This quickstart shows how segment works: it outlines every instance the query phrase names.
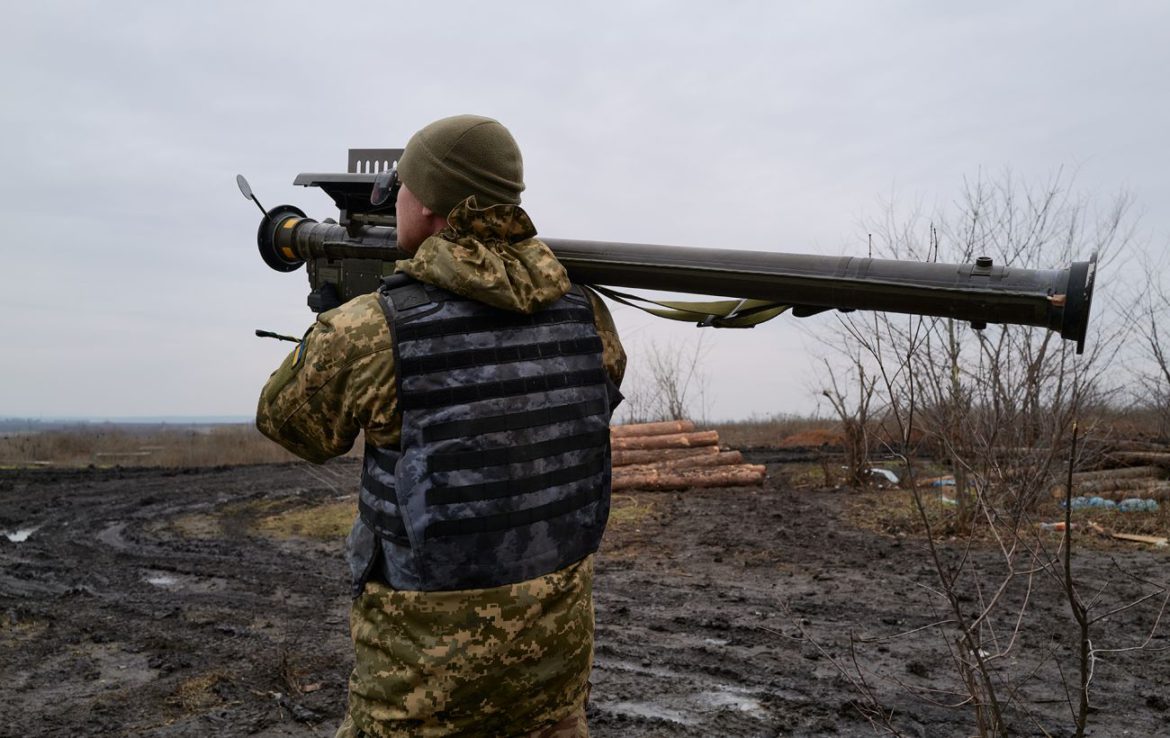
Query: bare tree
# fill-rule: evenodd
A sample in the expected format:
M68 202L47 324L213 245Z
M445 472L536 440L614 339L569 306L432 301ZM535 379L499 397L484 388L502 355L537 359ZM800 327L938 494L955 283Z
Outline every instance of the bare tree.
M1136 373L1137 384L1140 389L1134 403L1139 409L1152 413L1157 422L1157 436L1163 440L1170 438L1170 298L1162 268L1158 265L1147 263L1145 267L1146 281L1129 317L1129 322L1133 325L1141 347L1141 358L1145 360Z
M847 478L846 484L860 489L869 486L870 481L871 406L877 384L877 377L866 371L866 358L860 349L849 355L850 363L843 372L845 376L838 379L843 370L835 369L832 363L825 359L827 384L821 393L829 402L841 424Z
M1116 348L1126 334L1120 325L1108 324L1098 293L1094 335L1084 356L1046 329L996 325L979 331L955 320L850 314L841 318L845 370L860 378L859 386L869 389L865 406L881 407L896 429L900 447L889 449L903 456L938 587L934 591L942 610L937 631L951 656L960 690L955 702L971 709L979 735L1008 735L1008 712L1035 719L1019 692L1031 675L1012 670L1010 653L1022 647L1017 636L1029 616L1029 593L1045 582L1054 582L1067 595L1079 645L1067 665L1056 651L1046 656L1060 673L1079 673L1069 699L1074 734L1083 736L1088 716L1092 626L1100 619L1089 612L1102 603L1082 601L1071 564L1071 538L1062 543L1063 555L1048 550L1031 533L1035 508L1073 457L1073 434L1081 408L1107 403L1115 389L1106 380ZM928 221L899 219L892 209L873 231L880 256L964 263L984 255L1007 267L1045 268L1096 252L1103 267L1130 244L1133 235L1128 198L1121 195L1098 214L1089 200L1075 196L1060 175L1040 188L1025 188L1008 175L995 182L979 179L967 183L954 212L936 214ZM917 489L907 449L919 433L953 468L957 511L952 532L961 536L956 548L939 546L929 510L939 502ZM973 564L975 540L990 541L1000 560L994 571ZM858 411L846 405L833 372L827 395L840 416ZM1079 431L1091 439L1096 429L1081 416ZM1158 320L1149 321L1149 334L1157 335Z
M623 388L625 399L622 406L622 415L625 422L642 422L687 419L704 420L707 414L707 394L708 378L703 369L703 362L707 354L703 331L693 342L662 345L654 341L631 353L632 370L628 372L629 377Z

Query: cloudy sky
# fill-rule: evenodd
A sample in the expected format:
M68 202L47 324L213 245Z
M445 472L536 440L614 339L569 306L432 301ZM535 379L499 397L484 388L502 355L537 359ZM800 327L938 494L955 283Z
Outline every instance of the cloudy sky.
M526 207L541 232L549 236L864 256L866 223L890 201L929 210L948 207L967 178L1010 168L1021 180L1043 182L1062 169L1089 198L1128 190L1143 213L1140 236L1156 251L1164 250L1170 229L1167 133L1170 129L1170 4L1163 2L677 2L559 3L337 2L68 3L48 1L7 7L0 56L0 274L0 417L250 415L259 388L289 346L252 337L257 326L298 335L310 321L304 273L278 274L259 261L254 244L258 213L236 190L233 176L245 172L263 204L296 203L318 220L334 214L325 195L291 186L297 172L343 170L348 147L401 147L413 131L435 118L466 111L496 117L512 129L526 156ZM797 323L789 317L751 331L711 333L703 340L711 415L720 419L814 410L818 363L833 320L825 315ZM614 313L632 356L657 345L692 346L698 331L619 308Z

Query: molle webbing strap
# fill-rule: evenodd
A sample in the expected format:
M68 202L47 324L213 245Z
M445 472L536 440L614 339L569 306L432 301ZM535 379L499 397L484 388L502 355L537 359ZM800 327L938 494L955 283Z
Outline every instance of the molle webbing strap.
M402 545L410 545L404 522L399 516L374 508L367 503L359 497L359 511L361 519L378 533Z
M605 469L604 459L599 458L584 464L567 467L551 472L521 479L512 479L454 487L437 487L429 489L426 494L426 504L430 506L495 499L526 494L583 480L602 473ZM599 490L602 485L595 485Z
M431 298L424 285L409 278L398 285L387 286L389 279L382 281L388 298L393 302L395 309L400 312L410 310L431 303ZM394 277L402 277L407 275L397 274Z
M585 449L595 449L605 446L609 432L607 428L596 431L553 439L546 441L523 445L462 452L432 454L427 460L427 468L429 472L440 472L496 466L502 466L556 456Z
M367 453L367 457L372 457L375 465L392 478L396 475L395 463L392 458L387 458L384 454L378 453ZM377 481L363 469L363 480ZM393 501L395 498L393 490L390 490L389 496L385 498Z
M517 379L417 392L402 391L399 400L402 411L415 410L457 405L463 405L482 400L504 397L553 391L570 388L604 384L606 377L604 368L599 368L561 374Z
M385 484L370 474L363 474L362 479L362 486L376 498L388 501L397 504L397 496L394 487Z
M426 540L443 537L503 531L530 525L564 515L599 501L603 495L603 490L598 486L591 486L565 498L541 506L518 510L511 512L475 518L439 521L430 524L425 530L424 536Z
M604 400L597 399L575 404L556 406L529 411L435 424L422 429L422 437L424 442L428 443L462 437L475 436L504 431L526 429L550 425L567 421L578 420L605 412L608 408Z
M558 357L602 352L601 338L592 337L582 339L513 346L497 346L481 349L472 349L414 357L405 357L400 360L401 371L408 375L415 375L455 369Z
M396 326L398 342L406 342L422 339L481 332L505 330L511 327L520 327L557 324L570 322L593 323L593 312L587 307L570 307L545 310L531 315L513 314L463 317L432 321L421 324L404 323Z

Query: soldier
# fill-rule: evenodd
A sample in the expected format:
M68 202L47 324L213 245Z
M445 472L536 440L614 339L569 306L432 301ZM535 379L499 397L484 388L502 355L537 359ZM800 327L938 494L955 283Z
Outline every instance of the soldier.
M608 516L610 469L608 429L626 359L607 308L593 292L572 284L519 205L523 184L521 154L508 129L492 119L463 115L435 121L412 136L399 163L398 246L410 255L380 289L323 314L262 390L256 424L266 435L307 460L321 462L346 452L362 430L366 443L357 518L346 544L354 595L350 618L356 661L350 680L347 716L337 736L586 736L585 711L593 643L592 560Z

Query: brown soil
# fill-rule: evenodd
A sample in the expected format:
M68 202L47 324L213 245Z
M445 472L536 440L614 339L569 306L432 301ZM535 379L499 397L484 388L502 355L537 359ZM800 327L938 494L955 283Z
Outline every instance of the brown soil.
M823 429L814 429L792 434L782 439L776 444L780 448L808 448L831 447L841 447L844 443L844 437L841 432Z
M0 536L0 714L10 735L330 736L342 716L349 663L347 576L333 522L314 528L300 511L323 505L330 512L353 490L359 465L345 459L322 467L293 464L195 470L9 470L0 472L0 532L34 529L22 543ZM619 495L598 564L596 657L589 717L594 737L682 736L875 735L867 716L876 704L900 734L914 736L975 735L970 707L961 707L953 659L954 629L925 627L947 617L923 543L853 526L847 492L792 491L771 480L764 488ZM1020 575L1000 596L1007 605L1029 602L1023 625L1006 656L994 662L998 680L1020 684L1006 715L1013 735L1070 735L1070 712L1060 678L1076 679L1072 620L1051 577ZM1160 735L1170 731L1170 660L1162 649L1100 654L1091 683L1093 735ZM1153 591L1150 581L1166 585L1167 551L1137 547L1123 551L1078 551L1075 568L1099 613ZM1170 647L1167 624L1157 622L1161 600L1155 598L1097 625L1095 648L1138 646L1152 629L1151 649ZM990 579L1002 568L992 547L968 552L968 564ZM984 634L1007 647L1017 610L1009 607ZM953 562L964 554L956 544L944 544L944 556ZM974 592L963 601L972 614L981 606Z

